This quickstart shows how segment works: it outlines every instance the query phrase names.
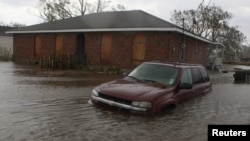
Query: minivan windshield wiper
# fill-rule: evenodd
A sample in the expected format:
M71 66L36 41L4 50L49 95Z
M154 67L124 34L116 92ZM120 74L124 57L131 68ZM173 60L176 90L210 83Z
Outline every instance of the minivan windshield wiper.
M153 80L147 79L140 79L134 76L126 76L133 79L139 82L146 83L147 83L151 85L152 83L152 85L164 88L168 87L167 86L166 84Z
M143 79L141 80L148 82L158 83L160 83L154 80L144 79Z
M142 80L134 76L126 76L138 81L142 81Z
M152 82L154 86L156 86L165 87L163 88L167 87L167 85L163 83L153 80L147 79L141 79L145 82L150 82L152 85Z
M146 79L141 79L145 82L150 82L160 84L166 85L162 83L154 80Z

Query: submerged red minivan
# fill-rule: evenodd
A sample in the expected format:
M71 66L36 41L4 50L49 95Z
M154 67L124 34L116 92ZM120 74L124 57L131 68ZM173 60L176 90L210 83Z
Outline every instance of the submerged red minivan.
M106 108L110 108L118 110L122 110L133 113L150 114L155 114L170 106L174 106L178 104L188 100L199 95L202 95L212 90L212 85L210 81L209 75L206 69L201 65L183 63L173 62L145 62L140 65L123 78L121 79L106 83L101 84L93 89L91 94L90 103L97 106Z

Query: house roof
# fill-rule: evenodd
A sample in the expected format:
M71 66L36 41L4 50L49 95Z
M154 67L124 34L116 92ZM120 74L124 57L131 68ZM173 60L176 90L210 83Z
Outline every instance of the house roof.
M4 26L0 26L0 36L13 36L9 34L6 34L6 31L13 29L12 27Z
M16 33L20 32L24 33L35 32L41 33L39 32L55 32L76 30L85 31L97 31L105 29L115 30L116 29L147 28L164 28L177 27L177 26L171 23L149 14L140 10L134 10L132 11L108 12L90 14L71 18L45 23L34 25L18 29L12 31L10 32Z
M12 33L16 34L23 33L51 33L72 32L88 32L123 31L167 31L178 32L185 35L190 36L203 41L208 42L213 44L214 43L204 38L184 30L180 27L176 25L140 10L134 10L130 11L108 12L90 14L71 18L50 22L24 27L17 29L11 30L6 33Z

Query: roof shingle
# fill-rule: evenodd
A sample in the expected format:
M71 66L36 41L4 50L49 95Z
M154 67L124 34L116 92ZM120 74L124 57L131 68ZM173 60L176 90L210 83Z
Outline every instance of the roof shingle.
M177 26L171 23L149 14L143 11L139 10L134 10L132 11L108 12L90 14L71 18L45 23L29 26L23 28L12 30L15 31L43 31L70 30L74 30L81 29L81 30L85 29L89 30L94 29L96 30L101 29L111 29L132 28L169 28L174 27L176 28Z
M6 32L9 33L19 34L28 33L50 33L73 32L99 32L110 31L108 32L117 31L162 31L177 32L212 44L218 44L223 46L222 44L213 42L207 39L185 30L185 31L180 27L176 25L140 10L133 10L131 11L107 12L90 14L71 18L59 20L57 21L38 24L11 30Z

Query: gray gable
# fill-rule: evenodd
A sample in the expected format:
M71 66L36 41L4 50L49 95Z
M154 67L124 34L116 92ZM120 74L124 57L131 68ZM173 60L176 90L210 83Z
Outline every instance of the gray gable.
M112 29L141 28L169 28L174 27L176 28L177 26L171 23L149 14L143 11L139 10L135 10L131 11L111 12L107 12L91 14L75 17L62 20L34 25L21 28L17 30L12 30L15 31L50 31L71 30L75 30L79 29L83 30L85 29L89 31L93 30L98 31L98 29Z

